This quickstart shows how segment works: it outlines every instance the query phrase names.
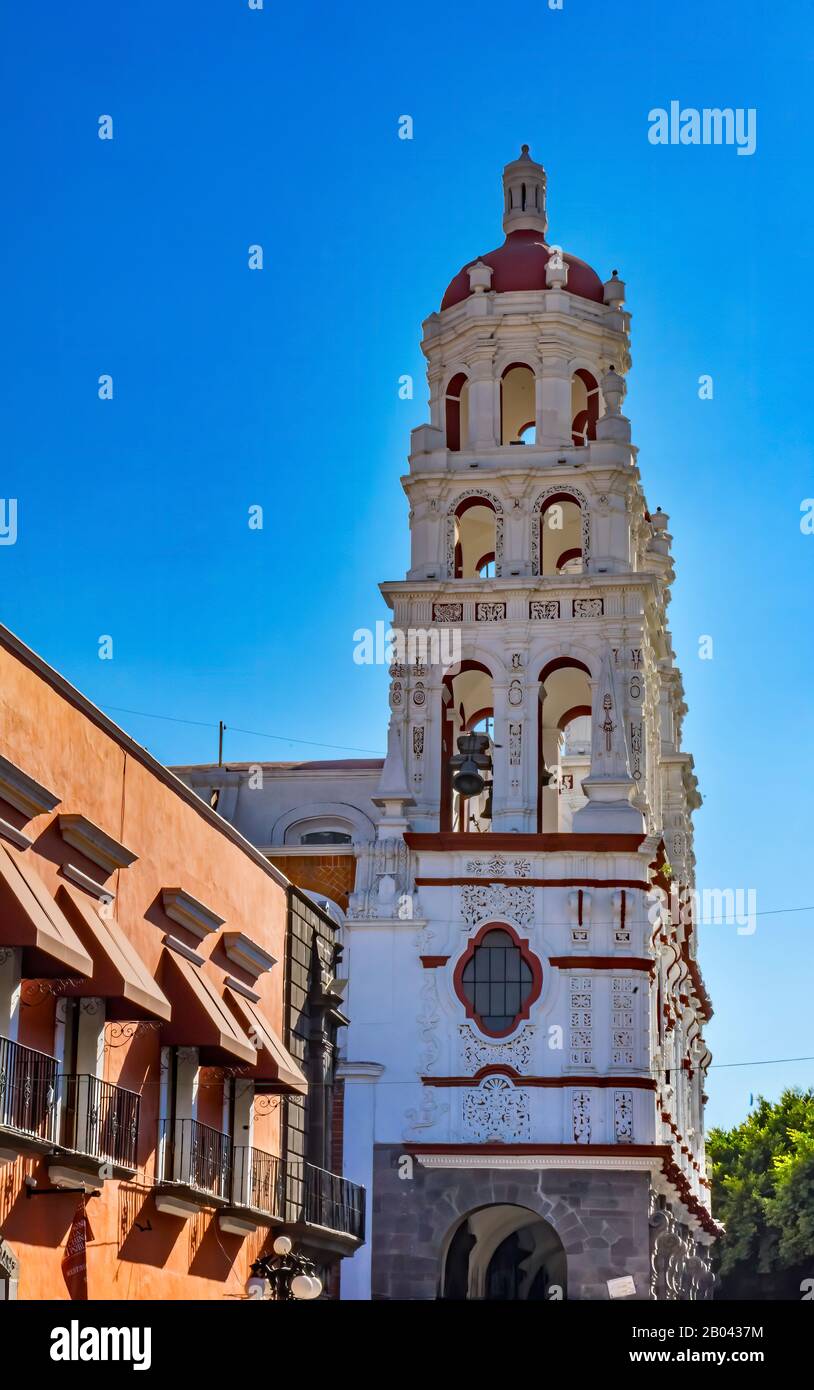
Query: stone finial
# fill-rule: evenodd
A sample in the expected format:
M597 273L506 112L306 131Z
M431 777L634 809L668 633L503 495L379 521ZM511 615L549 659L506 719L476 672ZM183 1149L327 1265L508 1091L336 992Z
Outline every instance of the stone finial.
M606 282L603 287L604 291L604 303L615 308L620 308L624 304L626 289L625 282L618 278L618 271L614 269L612 273L611 279Z
M626 393L626 384L623 377L617 371L612 363L607 372L602 376L601 384L607 415L616 416L621 415L621 403Z
M479 295L490 289L493 271L491 266L479 259L468 268L470 290Z
M552 254L546 264L546 286L550 289L566 289L568 277L568 266L559 247L552 248Z
M407 826L405 815L406 806L415 804L408 787L402 750L400 726L392 716L388 731L387 753L376 793L372 798L373 803L382 808L383 813L378 830L379 838L385 838L389 835L401 833Z

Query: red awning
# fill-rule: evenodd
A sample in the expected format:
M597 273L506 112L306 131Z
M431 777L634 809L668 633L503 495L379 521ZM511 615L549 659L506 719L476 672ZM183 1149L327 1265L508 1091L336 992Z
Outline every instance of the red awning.
M258 1080L277 1083L267 1089L288 1093L307 1094L308 1084L303 1073L262 1011L259 1005L227 985L226 994L228 1001L236 1007L258 1049L258 1057L255 1075Z
M0 843L0 945L23 948L23 978L52 978L69 975L90 976L93 971L93 961L24 852Z
M194 962L165 947L159 966L158 980L171 1005L172 1011L171 1021L162 1028L162 1042L171 1045L199 1047L201 1063L207 1065L234 1065L236 1061L255 1067L259 1055L225 1005L213 984Z
M169 1021L171 1014L171 1005L118 923L102 917L90 899L77 888L61 884L56 898L93 962L93 975L86 984L68 989L66 993L104 997L107 1001L106 1017L111 1020L126 1020L152 1018Z

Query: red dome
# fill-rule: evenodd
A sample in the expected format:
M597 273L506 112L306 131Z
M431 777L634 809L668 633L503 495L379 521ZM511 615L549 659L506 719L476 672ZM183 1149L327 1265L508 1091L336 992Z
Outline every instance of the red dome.
M468 269L478 258L493 269L491 289L499 293L514 291L542 290L546 288L546 265L552 253L551 248L545 244L539 231L532 229L522 229L510 233L501 247L469 262L451 281L442 300L441 309L446 309L463 301L472 293L469 284ZM603 284L596 272L583 261L567 253L562 254L568 266L567 292L598 303L604 303Z

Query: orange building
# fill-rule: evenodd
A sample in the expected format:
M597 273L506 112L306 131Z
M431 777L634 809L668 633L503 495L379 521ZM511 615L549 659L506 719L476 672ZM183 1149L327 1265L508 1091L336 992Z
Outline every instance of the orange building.
M213 810L4 628L0 628L0 1297L59 1299L78 1296L64 1269L65 1245L87 1216L87 1294L90 1299L245 1299L251 1265L284 1227L312 1253L350 1254L362 1241L363 1193L307 1163L307 1145L286 1156L287 1112L309 1114L307 1060L302 1047L292 1046L285 967L293 891L285 877Z

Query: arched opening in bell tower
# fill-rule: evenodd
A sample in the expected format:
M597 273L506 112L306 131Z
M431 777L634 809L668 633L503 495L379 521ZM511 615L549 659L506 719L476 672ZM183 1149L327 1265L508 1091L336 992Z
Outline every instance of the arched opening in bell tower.
M494 746L494 710L492 674L486 666L475 660L462 661L455 675L447 674L442 683L440 830L480 833L490 829L492 797L491 774L486 772L483 791L479 795L462 796L453 785L454 771L451 761L458 751L458 736L468 733L481 733L488 739L487 756L492 762Z
M494 505L488 498L476 495L464 499L455 510L454 578L493 577L495 572L496 546L496 514Z
M565 573L582 573L584 568L583 537L583 517L580 502L572 495L564 491L552 493L544 502L540 510L540 574L545 575L555 575Z
M457 1221L447 1236L442 1257L440 1297L446 1300L501 1301L558 1301L567 1298L567 1261L562 1241L553 1226L531 1209L508 1203L496 1203L475 1209Z
M468 408L469 384L465 372L455 374L448 384L445 395L445 425L447 450L458 451L468 443Z
M572 656L551 660L540 672L538 710L538 777L537 828L540 833L566 833L570 831L574 812L585 800L581 792L581 781L590 771L591 714L592 703L589 668Z
M502 445L521 444L534 444L536 437L535 374L527 364L512 363L503 371L501 379L501 441Z
M571 387L572 443L580 448L596 438L596 426L599 415L599 387L595 378L587 369L581 368L573 373Z

